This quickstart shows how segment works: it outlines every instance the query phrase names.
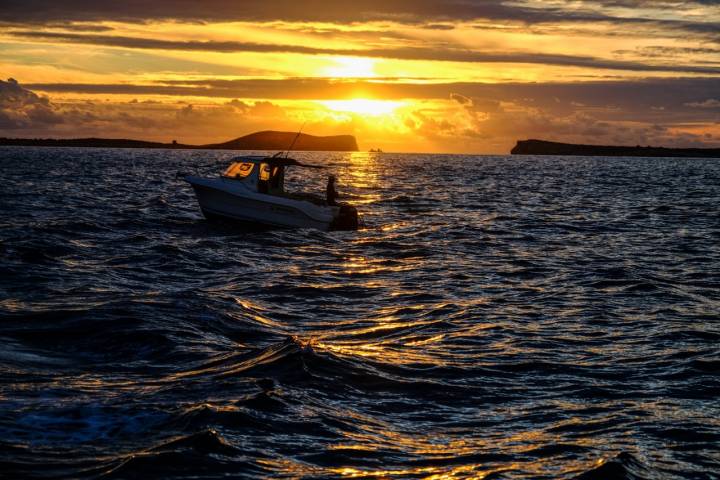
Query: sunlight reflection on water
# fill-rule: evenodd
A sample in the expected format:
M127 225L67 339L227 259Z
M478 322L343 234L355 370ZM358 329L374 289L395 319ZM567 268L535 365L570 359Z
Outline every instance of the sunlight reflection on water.
M3 149L0 158L1 207L0 348L0 463L18 479L40 464L49 476L130 478L157 472L182 478L218 477L495 478L573 478L587 471L599 478L700 478L710 468L720 471L718 408L718 306L720 163L701 160L490 157L376 154L296 153L302 162L327 165L339 178L339 191L362 212L364 228L356 232L280 231L249 233L203 221L190 188L168 171L220 172L231 153L194 151ZM290 171L287 178L297 189L323 192L325 177Z

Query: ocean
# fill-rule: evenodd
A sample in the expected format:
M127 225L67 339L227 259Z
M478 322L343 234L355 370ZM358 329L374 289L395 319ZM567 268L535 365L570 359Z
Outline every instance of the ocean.
M294 153L301 162L329 166L326 172L291 170L289 185L323 194L326 173L336 173L341 199L357 206L364 227L355 233L294 230L250 232L204 221L183 173L219 174L237 152L220 151L41 148L0 147L0 478L55 478L237 478L720 479L720 159L485 156L351 153Z

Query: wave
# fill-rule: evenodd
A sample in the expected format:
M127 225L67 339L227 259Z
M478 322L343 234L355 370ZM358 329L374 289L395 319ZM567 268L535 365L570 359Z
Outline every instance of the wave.
M707 161L575 158L444 157L400 155L364 162L338 154L329 164L345 197L358 204L368 228L356 232L278 231L254 232L204 221L189 187L173 172L197 170L215 173L227 161L227 152L0 148L0 412L0 475L15 478L139 478L145 476L184 478L393 478L700 478L720 469L715 447L720 439L715 403L718 396L718 222L720 163ZM301 190L322 190L324 180L298 174L290 179ZM297 153L309 163L323 164L322 153Z

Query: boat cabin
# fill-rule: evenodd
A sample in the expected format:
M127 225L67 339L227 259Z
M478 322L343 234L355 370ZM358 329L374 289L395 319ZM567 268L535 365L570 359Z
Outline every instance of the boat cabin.
M259 193L269 194L282 195L284 191L284 167L286 166L273 161L277 159L262 157L236 157L224 173L222 177L241 181Z
M311 168L323 168L325 167L303 164L294 159L281 157L277 156L273 157L253 156L244 156L234 158L231 164L223 174L224 178L242 181L254 191L265 194L286 196L284 185L285 175L285 168L288 166L297 166Z

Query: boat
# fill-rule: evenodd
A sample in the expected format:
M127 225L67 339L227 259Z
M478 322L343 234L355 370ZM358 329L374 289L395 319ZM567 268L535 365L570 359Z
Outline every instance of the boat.
M186 176L185 180L193 187L198 202L204 216L210 220L230 220L251 226L269 228L312 228L320 230L358 230L358 216L356 208L347 204L329 205L322 197L307 193L289 193L284 188L285 172L288 167L299 167L311 169L321 169L325 167L304 164L294 159L277 154L273 157L257 156L242 156L233 158L230 165L220 177L208 178L196 176Z

